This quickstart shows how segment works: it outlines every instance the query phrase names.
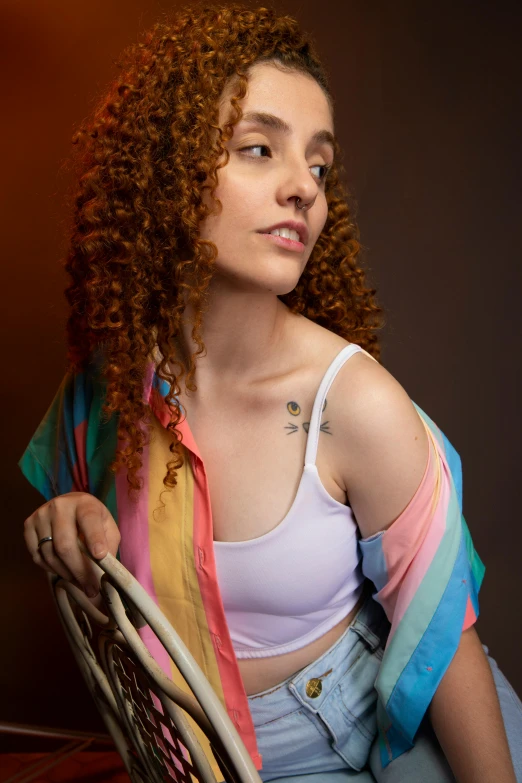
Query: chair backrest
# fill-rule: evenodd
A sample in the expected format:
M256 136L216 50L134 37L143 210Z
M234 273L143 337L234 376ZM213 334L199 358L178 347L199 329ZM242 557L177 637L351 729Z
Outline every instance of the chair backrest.
M124 762L133 783L161 783L165 781L214 783L223 779L228 783L262 783L253 763L225 709L187 647L145 590L118 560L108 554L102 561L93 561L99 568L101 589L107 614L96 608L80 589L60 577L51 576L50 580L58 612L79 666L105 723ZM147 625L155 633L188 687L183 690L168 677L152 657L137 631Z

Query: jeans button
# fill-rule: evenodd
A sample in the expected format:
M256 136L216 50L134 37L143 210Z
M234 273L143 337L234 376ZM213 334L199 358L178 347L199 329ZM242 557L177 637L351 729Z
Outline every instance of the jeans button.
M310 698L317 698L321 694L322 690L322 683L320 679L316 678L311 678L306 684L305 691L306 689L306 695Z

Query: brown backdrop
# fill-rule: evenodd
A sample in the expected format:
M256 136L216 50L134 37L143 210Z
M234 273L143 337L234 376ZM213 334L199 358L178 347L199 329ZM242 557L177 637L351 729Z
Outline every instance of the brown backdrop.
M278 8L297 16L313 34L330 70L337 101L336 129L344 146L349 179L359 206L359 221L371 279L389 316L383 336L383 362L413 398L441 427L462 457L464 472L464 513L487 571L480 597L479 635L517 691L522 696L520 612L522 527L519 510L520 430L520 221L521 137L519 60L520 14L516 4L473 2L440 3L289 0ZM64 276L58 262L65 249L63 197L69 176L62 167L75 126L90 110L95 95L114 77L117 53L174 3L145 0L118 0L71 4L68 0L3 0L1 5L2 185L2 353L4 357L2 478L3 520L0 574L3 640L0 650L0 719L92 730L104 730L73 663L53 609L43 573L34 567L24 548L21 523L43 500L24 480L15 464L54 394L64 369Z

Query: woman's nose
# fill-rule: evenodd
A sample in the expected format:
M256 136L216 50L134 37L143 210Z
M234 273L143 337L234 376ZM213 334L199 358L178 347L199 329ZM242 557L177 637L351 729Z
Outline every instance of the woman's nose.
M309 168L308 162L304 160L304 163L298 163L289 164L285 169L285 174L281 177L279 187L279 197L282 202L286 204L290 201L300 199L300 204L312 205L318 193L318 184L314 179Z

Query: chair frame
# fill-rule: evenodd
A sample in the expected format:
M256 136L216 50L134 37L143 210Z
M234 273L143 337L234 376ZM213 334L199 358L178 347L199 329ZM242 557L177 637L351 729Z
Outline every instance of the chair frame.
M228 783L261 783L261 779L239 735L221 702L185 644L146 591L118 560L109 554L101 560L94 560L80 541L82 552L91 559L100 578L100 587L107 614L95 606L79 588L57 575L48 574L57 611L82 674L133 783L163 783L169 781L212 783L217 781L209 761L185 715L190 717L206 736L224 780ZM137 631L147 625L154 632L187 684L191 694L180 688L166 675L151 655Z

